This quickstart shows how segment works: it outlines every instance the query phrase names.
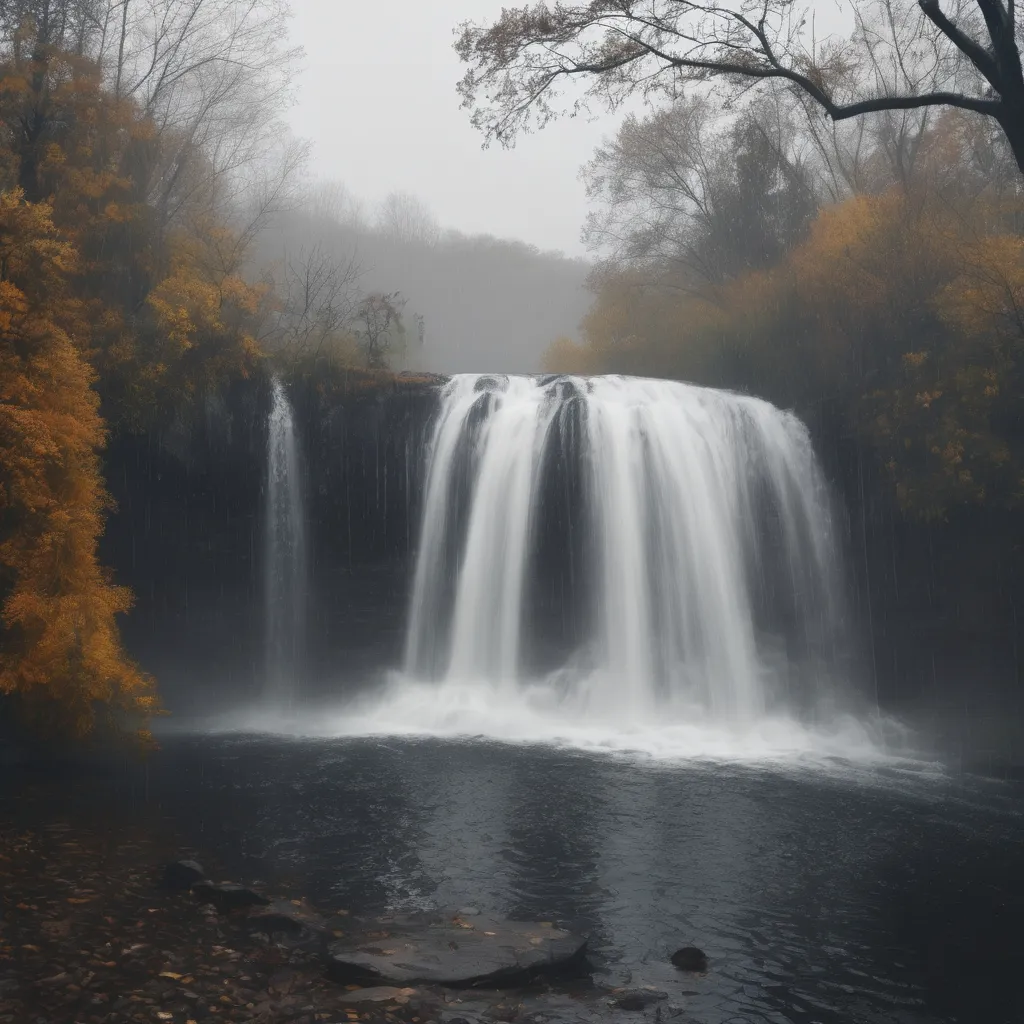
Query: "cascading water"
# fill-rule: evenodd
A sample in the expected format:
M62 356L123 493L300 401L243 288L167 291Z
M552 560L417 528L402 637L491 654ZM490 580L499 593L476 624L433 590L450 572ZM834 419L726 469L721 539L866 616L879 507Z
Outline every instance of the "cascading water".
M618 377L540 378L458 375L446 385L432 443L404 666L405 700L417 689L421 717L465 719L470 732L474 715L528 705L539 715L620 728L674 722L752 723L773 714L811 714L829 694L842 636L838 580L826 489L804 425L795 416L755 398L673 382ZM537 670L531 649L545 630L562 636L562 664ZM574 633L550 626L554 607L576 604L583 625ZM558 590L542 615L533 605Z
M275 377L272 381L272 402L268 429L264 579L266 652L265 669L265 695L267 703L281 710L287 710L293 705L303 666L307 590L304 510L301 468L293 412L282 383Z

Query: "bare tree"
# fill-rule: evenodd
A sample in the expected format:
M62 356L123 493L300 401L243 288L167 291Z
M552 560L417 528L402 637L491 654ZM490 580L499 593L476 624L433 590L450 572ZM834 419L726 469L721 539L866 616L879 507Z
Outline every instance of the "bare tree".
M469 68L458 86L474 122L488 138L510 144L519 131L557 115L554 100L561 85L575 78L586 83L586 94L573 105L577 109L593 98L613 107L632 95L676 94L684 85L721 77L740 90L759 80L781 82L795 88L836 122L869 114L951 106L993 118L1013 151L1019 169L1024 173L1024 83L1013 0L890 0L884 5L894 13L892 45L872 49L878 73L855 85L846 73L851 58L849 46L831 42L818 46L808 8L787 0L592 0L581 4L558 4L506 9L492 25L464 24L455 48ZM904 67L910 67L932 59L933 72L921 75Z
M406 300L397 292L391 293L374 293L366 296L359 304L356 316L359 327L360 344L369 367L379 369L387 367L389 358L404 340L404 327L401 319Z
M280 305L264 334L269 345L293 358L318 357L326 345L354 329L359 309L358 281L364 272L354 259L339 260L318 244L311 249L285 255L279 281L275 281L275 291L281 296Z
M399 191L390 193L381 204L377 211L376 224L377 230L388 239L403 244L435 245L440 237L440 225L425 203L413 194Z
M355 196L343 182L331 180L321 180L315 182L306 190L302 204L320 224L325 222L361 230L366 227L363 201Z
M764 101L738 116L727 117L720 104L705 96L686 97L644 119L628 115L614 140L602 145L582 172L593 207L583 237L591 250L618 265L651 266L660 278L662 268L671 267L676 285L688 286L721 282L741 272L771 265L801 236L818 204L800 149L800 140L783 107Z
M254 196L285 165L294 164L280 116L302 51L286 46L289 11L286 0L106 0L102 34L96 55L115 94L134 102L154 125L157 144L146 175L147 197L165 223L172 223L190 201L256 203Z

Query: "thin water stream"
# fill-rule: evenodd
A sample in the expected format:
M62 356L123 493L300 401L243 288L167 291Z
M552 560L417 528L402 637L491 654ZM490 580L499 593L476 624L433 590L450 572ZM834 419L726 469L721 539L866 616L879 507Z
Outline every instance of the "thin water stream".
M306 540L301 463L293 411L281 381L275 376L272 381L272 404L268 427L264 576L266 653L265 668L265 705L279 711L289 711L295 708L304 661L307 590Z

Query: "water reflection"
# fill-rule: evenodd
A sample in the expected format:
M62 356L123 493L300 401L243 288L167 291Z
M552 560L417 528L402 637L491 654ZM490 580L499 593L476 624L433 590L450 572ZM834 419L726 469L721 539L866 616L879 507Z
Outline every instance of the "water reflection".
M869 786L842 779L710 764L642 765L578 752L439 741L173 741L156 764L152 789L174 817L239 875L285 882L327 909L470 905L520 918L574 921L591 932L598 972L609 983L655 985L686 999L687 1012L708 1024L739 1020L844 1022L870 1019L912 1023L1024 1020L1014 980L1024 949L1014 925L1024 910L1018 856L1024 842L1020 796L952 795L927 779ZM706 978L682 978L665 961L670 950L693 941L710 953L713 967Z

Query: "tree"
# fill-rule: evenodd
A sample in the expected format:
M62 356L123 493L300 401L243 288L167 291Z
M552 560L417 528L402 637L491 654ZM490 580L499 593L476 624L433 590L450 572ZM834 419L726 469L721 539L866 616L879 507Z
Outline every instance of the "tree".
M328 179L316 181L307 189L303 199L302 207L321 223L325 222L362 231L366 227L363 203L351 191L343 182Z
M882 37L862 37L860 48L828 42L818 47L809 11L787 0L593 0L585 4L548 4L506 9L492 25L463 24L455 49L469 67L458 87L467 107L473 108L472 121L491 139L510 144L521 130L557 115L554 99L563 84L575 79L586 83L586 96L575 104L577 110L591 97L613 107L633 95L678 94L684 85L721 77L738 90L754 82L779 82L795 88L836 122L874 113L954 107L992 118L1008 142L1020 171L1024 174L1024 85L1014 0L880 0ZM883 42L887 42L900 63L914 65L927 52L934 70L928 75L903 74L886 82ZM851 61L874 73L851 89L847 72ZM917 19L909 32L907 17L915 11Z
M3 602L0 629L0 692L14 695L28 715L59 734L82 735L92 730L98 705L118 719L124 716L144 734L146 719L158 709L152 681L123 653L115 618L131 607L131 593L114 585L98 563L96 549L109 499L102 484L98 451L106 438L89 367L64 325L76 322L66 283L77 267L75 249L57 237L48 206L29 204L16 189L0 195L0 483L0 593Z
M404 329L401 316L405 301L398 292L389 294L375 293L367 295L359 304L356 315L360 345L364 353L367 365L373 369L387 368L389 357L404 340Z
M377 211L376 224L377 230L385 237L399 244L432 246L436 244L440 236L440 227L436 219L424 202L414 195L406 192L392 192L384 200Z
M266 347L293 360L316 360L326 351L336 350L350 340L356 321L367 311L361 306L357 286L363 270L354 258L344 259L335 257L319 243L308 250L302 249L297 255L285 254L279 280L274 287L277 303L263 336Z
M590 201L600 205L589 215L584 237L590 249L618 264L655 266L676 265L691 283L721 283L743 271L771 266L801 237L817 207L817 198L791 125L787 124L777 105L759 103L728 124L720 104L706 97L685 97L645 119L628 115L614 140L601 146L582 174Z

